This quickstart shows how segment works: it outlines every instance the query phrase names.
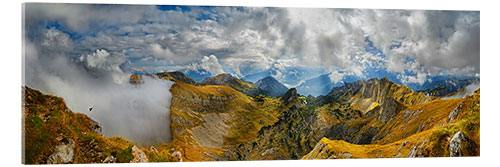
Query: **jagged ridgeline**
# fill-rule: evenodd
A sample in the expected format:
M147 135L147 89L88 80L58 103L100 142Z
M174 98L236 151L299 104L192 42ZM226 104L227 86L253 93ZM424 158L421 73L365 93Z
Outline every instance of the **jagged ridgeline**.
M56 163L129 162L136 159L132 153L143 152L145 156L138 156L154 162L163 161L265 160L298 159L374 158L381 157L424 157L479 156L479 89L464 98L443 99L420 92L414 92L406 86L396 84L386 78L347 83L342 86L333 88L327 95L315 97L306 97L299 94L294 87L283 92L281 84L273 78L262 78L257 85L227 74L223 74L207 78L199 83L187 77L181 72L166 72L151 75L176 82L170 89L172 95L170 110L172 140L167 143L159 143L155 145L139 147L120 137L105 138L96 130L99 124L82 114L73 114L64 104L63 99L52 96L43 95L37 91L28 88L22 89L25 93L25 159L27 163ZM73 151L71 156L67 155L54 162L54 157L60 157L58 151L69 146ZM131 75L130 84L142 84L142 75ZM271 94L268 90L279 90Z

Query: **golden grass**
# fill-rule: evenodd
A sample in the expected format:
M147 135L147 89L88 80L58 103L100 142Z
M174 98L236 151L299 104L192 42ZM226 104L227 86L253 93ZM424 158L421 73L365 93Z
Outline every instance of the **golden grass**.
M384 133L391 132L387 136L378 141L373 144L363 145L352 144L341 140L331 140L324 138L320 141L315 149L304 156L304 159L314 158L315 159L347 158L341 155L348 152L351 158L407 157L412 148L420 146L418 152L425 157L444 157L449 156L449 140L455 133L459 131L463 132L467 140L462 146L462 154L465 156L479 156L479 151L480 145L479 138L479 89L476 94L468 96L464 99L435 100L424 104L407 106L406 110L411 110L415 111L422 110L422 112L414 116L407 118L403 123L403 116L401 112L387 124L382 126L380 133ZM452 122L448 122L448 114L460 104L461 102L463 105L460 115ZM424 128L419 133L417 130L421 124L425 124ZM320 150L322 144L326 144L325 148ZM408 144L402 146L403 141Z

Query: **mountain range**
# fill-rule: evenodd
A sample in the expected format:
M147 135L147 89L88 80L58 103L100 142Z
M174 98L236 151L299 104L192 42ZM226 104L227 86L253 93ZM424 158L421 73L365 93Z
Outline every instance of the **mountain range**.
M479 89L463 98L448 99L425 91L414 91L407 86L396 83L385 77L344 83L339 86L333 86L326 94L317 96L303 96L298 88L287 88L277 80L267 76L258 80L256 84L238 78L229 74L222 74L212 77L206 77L201 82L191 79L180 71L154 74L160 79L166 79L176 82L171 88L170 118L171 142L148 146L136 146L131 142L119 137L106 137L99 134L100 125L83 114L74 114L65 105L63 99L43 94L29 88L24 88L24 118L26 162L30 164L51 163L132 162L137 156L152 162L167 161L257 160L314 159L424 157L479 156L480 145L479 138L480 120ZM442 82L447 86L465 85L468 81ZM132 84L141 84L142 76L135 76L130 78ZM461 90L450 89L450 93L455 93ZM69 151L58 152L59 147Z
M342 86L345 83L349 83L365 79L356 75L346 74L338 81L332 81L330 77L331 73L328 73L320 69L303 67L286 67L280 70L274 68L270 68L266 70L250 73L245 73L239 78L244 81L256 83L259 80L266 77L271 76L287 87L295 87L300 94L315 96L325 95L334 87ZM435 93L439 91L438 95L444 96L457 91L469 85L479 81L478 77L453 76L449 75L441 76L433 76L429 77L422 83L404 83L398 75L397 73L387 71L379 69L370 69L364 74L369 78L383 78L385 77L398 84L404 84L414 91L418 91L430 93ZM198 82L202 82L204 78L216 76L203 69L192 70L191 69L180 70L185 73L187 77L192 78ZM346 72L340 71L341 74Z

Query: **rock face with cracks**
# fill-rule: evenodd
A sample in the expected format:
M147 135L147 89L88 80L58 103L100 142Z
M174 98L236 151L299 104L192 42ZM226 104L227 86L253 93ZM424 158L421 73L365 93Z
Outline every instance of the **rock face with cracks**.
M49 156L47 162L49 164L69 163L70 163L73 161L75 145L74 141L71 139L66 139L66 138L61 140L61 144L57 145L55 148L55 149L54 153Z
M460 131L454 135L450 141L449 147L450 151L450 157L458 157L462 156L462 143L466 140L462 132Z

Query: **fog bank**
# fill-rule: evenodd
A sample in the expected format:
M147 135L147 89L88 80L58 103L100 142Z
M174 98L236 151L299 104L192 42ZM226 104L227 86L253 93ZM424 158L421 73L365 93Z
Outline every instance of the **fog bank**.
M72 112L83 113L102 124L103 134L107 136L121 136L139 145L152 144L170 141L170 126L169 109L171 97L169 90L173 83L167 80L144 77L144 84L138 85L132 85L128 81L131 74L122 71L120 65L124 62L119 55L112 55L103 49L82 55L70 55L72 47L72 41L66 34L54 29L43 30L43 35L35 39L25 39L23 63L23 84L46 93L62 97ZM92 112L88 109L92 107Z

